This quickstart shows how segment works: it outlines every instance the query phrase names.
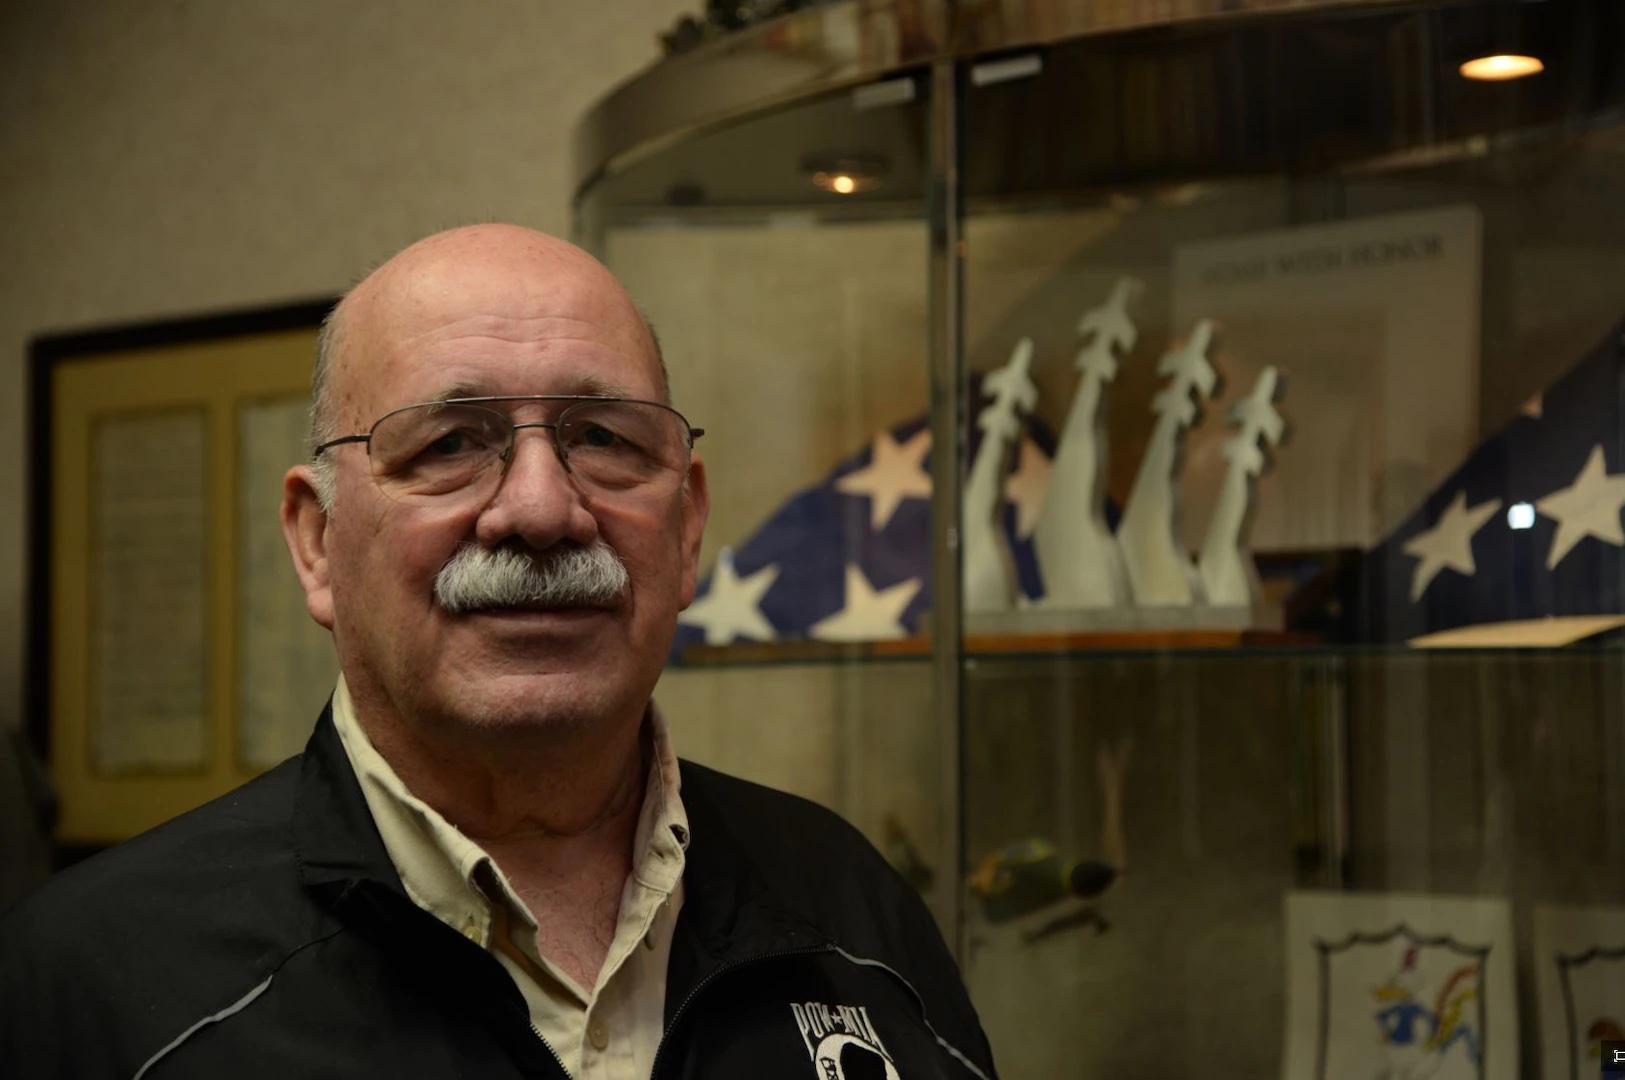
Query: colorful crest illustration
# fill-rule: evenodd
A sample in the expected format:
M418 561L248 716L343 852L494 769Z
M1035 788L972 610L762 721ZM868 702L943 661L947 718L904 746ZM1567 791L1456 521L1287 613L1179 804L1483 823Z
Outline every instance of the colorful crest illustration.
M1625 948L1592 948L1577 954L1558 953L1555 958L1561 988L1567 1038L1568 1076L1576 1079L1597 1075L1600 1065L1600 1043L1605 1040L1625 1040Z
M1353 933L1335 942L1315 940L1319 964L1319 1015L1315 1076L1320 1080L1353 1076L1378 1080L1483 1080L1487 1018L1483 985L1491 946L1474 947L1447 936L1422 936L1402 923L1382 933Z

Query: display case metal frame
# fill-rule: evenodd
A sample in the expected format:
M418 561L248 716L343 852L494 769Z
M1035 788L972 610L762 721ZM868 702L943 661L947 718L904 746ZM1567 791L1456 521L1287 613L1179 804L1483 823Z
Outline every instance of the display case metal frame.
M705 43L689 52L663 60L615 89L585 114L576 131L573 186L578 196L601 180L703 129L943 61L962 62L1093 35L1320 9L1422 6L1413 0L1133 0L1063 0L1040 4L1017 0L835 0ZM957 94L935 96L939 108L958 108Z

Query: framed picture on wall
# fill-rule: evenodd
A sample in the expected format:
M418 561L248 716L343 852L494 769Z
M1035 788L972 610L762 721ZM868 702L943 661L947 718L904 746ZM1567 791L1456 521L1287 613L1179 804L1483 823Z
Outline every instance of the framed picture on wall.
M223 793L300 750L337 673L328 634L310 619L281 536L278 513L282 475L306 456L310 374L319 324L331 302L320 302L40 338L31 347L30 625L27 685L30 730L48 761L61 804L57 842L72 847L115 843Z
M1548 1080L1580 1080L1598 1075L1609 1062L1602 1043L1625 1039L1625 908L1614 906L1581 906L1536 904L1534 911L1534 959L1540 1019L1542 1074Z

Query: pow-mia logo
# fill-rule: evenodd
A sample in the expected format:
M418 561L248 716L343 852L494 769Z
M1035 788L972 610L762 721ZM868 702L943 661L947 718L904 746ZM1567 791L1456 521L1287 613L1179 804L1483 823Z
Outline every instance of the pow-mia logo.
M864 1006L837 1006L808 1002L789 1006L820 1080L902 1080L872 1024Z

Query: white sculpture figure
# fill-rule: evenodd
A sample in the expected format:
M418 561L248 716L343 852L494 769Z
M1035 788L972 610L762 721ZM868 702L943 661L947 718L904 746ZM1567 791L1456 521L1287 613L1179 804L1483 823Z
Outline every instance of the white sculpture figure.
M1201 601L1199 582L1177 535L1176 477L1182 433L1196 418L1193 390L1203 399L1212 395L1217 376L1206 357L1214 331L1210 320L1199 320L1184 346L1167 352L1159 364L1158 373L1172 379L1156 397L1151 407L1158 419L1133 486L1118 533L1118 542L1137 606L1189 606Z
M1014 606L1017 588L1014 564L998 517L1003 504L1003 478L1009 451L1022 434L1021 412L1032 410L1038 393L1028 374L1033 354L1032 340L1024 338L1016 345L1008 365L984 377L984 392L994 396L993 402L978 415L978 425L983 435L965 490L962 511L964 595L964 610L976 612L1003 611Z
M1256 569L1246 546L1246 526L1256 478L1260 475L1267 461L1260 439L1270 446L1279 446L1286 424L1273 406L1279 384L1276 368L1267 366L1260 374L1253 391L1234 406L1229 421L1240 428L1238 434L1226 442L1223 453L1229 464L1199 557L1199 573L1208 605L1254 607L1260 598Z
M1054 455L1048 491L1033 538L1044 583L1044 607L1068 609L1125 606L1132 598L1117 542L1106 523L1104 507L1107 452L1102 405L1105 388L1117 375L1119 352L1126 356L1137 342L1137 329L1128 316L1128 304L1139 296L1140 283L1126 277L1117 281L1107 302L1083 314L1077 331L1085 339L1074 362L1082 377Z

